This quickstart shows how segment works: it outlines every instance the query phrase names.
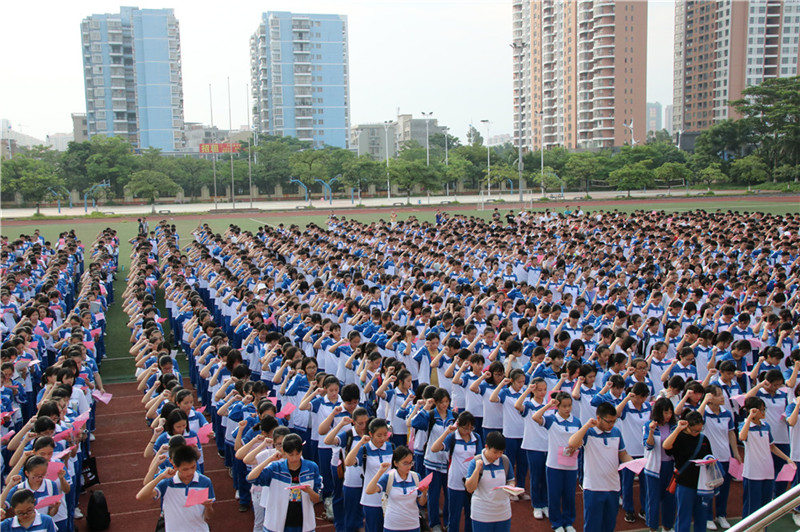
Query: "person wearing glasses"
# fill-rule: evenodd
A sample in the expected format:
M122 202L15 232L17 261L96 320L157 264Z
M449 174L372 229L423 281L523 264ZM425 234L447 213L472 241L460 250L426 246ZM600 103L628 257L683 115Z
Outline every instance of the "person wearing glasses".
M611 532L615 529L621 485L620 486L619 464L633 460L626 450L621 430L615 426L617 419L617 409L610 402L604 402L597 406L595 418L591 418L574 434L569 438L568 447L576 449L584 447L584 462L592 466L585 468L582 482L584 502L584 532Z
M420 532L420 526L418 505L423 506L427 504L427 486L419 486L420 480L419 475L413 471L414 459L413 452L405 446L398 446L393 452L391 462L381 463L377 472L365 487L365 494L371 495L384 492L386 501L383 528L384 532Z
M20 489L15 492L10 501L10 507L13 509L14 517L10 517L2 521L0 525L0 531L5 532L56 532L56 528L52 518L48 515L39 513L35 508L36 498L33 492L28 489Z
M702 495L697 491L700 469L692 460L700 460L713 453L710 442L702 432L704 427L703 416L697 411L686 411L683 419L678 422L673 432L663 441L662 446L668 456L672 456L674 460L676 489L675 493L677 501L676 532L690 532L694 521L694 532L705 532L707 521L707 512L710 506L711 497Z

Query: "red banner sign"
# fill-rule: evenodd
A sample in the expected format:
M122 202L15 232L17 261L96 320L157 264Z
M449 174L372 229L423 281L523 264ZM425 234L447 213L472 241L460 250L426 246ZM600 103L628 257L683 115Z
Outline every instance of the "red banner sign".
M241 147L240 143L216 143L212 144L200 144L200 153L210 154L221 153L238 153Z

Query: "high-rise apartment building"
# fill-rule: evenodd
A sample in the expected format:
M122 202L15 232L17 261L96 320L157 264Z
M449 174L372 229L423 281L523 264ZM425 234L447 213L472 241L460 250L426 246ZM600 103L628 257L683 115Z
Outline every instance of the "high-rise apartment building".
M646 128L646 132L652 132L661 131L662 127L662 105L658 102L647 102Z
M673 129L675 133L698 133L719 122L737 115L729 103L741 98L742 90L771 78L796 76L798 72L798 40L800 36L800 0L677 0L675 11Z
M665 128L672 137L673 133L673 106L674 105L670 104L665 106L664 113L664 130Z
M565 2L558 0L516 0L512 5L513 42L527 44L523 53L514 52L514 108L515 128L519 128L520 112L523 124L523 139L526 148L562 146L569 148L606 148L644 140L646 133L646 97L647 3L638 1L584 0Z
M86 113L71 113L71 117L73 125L73 140L76 142L83 142L88 140L88 125Z
M344 148L348 147L349 117L349 94L348 37L347 17L343 15L299 14L284 12L267 12L262 15L262 22L251 38L251 70L254 125L260 133L281 136L294 136L302 140L313 141L315 148L327 145Z
M125 138L137 149L155 147L167 152L177 151L184 146L184 119L179 26L172 9L141 9L133 7L120 7L120 14L96 14L85 18L81 25L85 88L87 128L89 137L100 134Z

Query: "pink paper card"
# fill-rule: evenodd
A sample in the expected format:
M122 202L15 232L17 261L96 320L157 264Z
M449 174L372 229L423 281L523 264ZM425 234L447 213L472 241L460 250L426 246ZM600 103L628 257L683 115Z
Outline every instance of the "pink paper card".
M636 459L620 464L618 470L621 471L624 469L627 469L638 475L644 468L646 464L647 458L639 458L641 459Z
M296 485L291 485L286 487L285 489L288 490L303 490L303 489L311 487L311 485L309 484L300 484Z
M209 488L203 488L201 489L190 489L188 493L184 507L189 507L202 504L209 500Z
M273 405L277 407L277 397L267 397L266 399L273 403Z
M59 441L66 440L72 437L73 431L72 429L68 429L66 430L58 433L53 436L53 440L57 442Z
M73 446L61 451L57 452L53 454L52 459L55 460L60 460L69 454L74 450L75 450L77 446Z
M193 446L197 446L198 444L198 438L194 437L188 437L190 438L185 438L186 445Z
M64 464L60 462L51 460L48 464L47 471L45 478L51 480L57 480L60 471L64 469Z
M95 328L97 329L92 329L90 332L91 336L95 338L99 336L100 336L101 332L102 332L101 328Z
M3 436L0 440L3 443L7 443L13 437L16 432L14 430L10 430L8 433Z
M150 258L147 259L147 264L155 264L157 260Z
M213 430L213 425L209 423L199 428L198 433L198 437L201 444L206 444L210 441L209 435Z
M201 414L206 410L206 406L202 406L196 409L195 408L196 413Z
M105 316L104 313L101 312L94 314L96 321L103 321L105 320Z
M34 333L40 336L44 336L48 334L47 333L44 329L38 326L34 329Z
M745 402L746 398L744 394L741 394L733 396L730 399L741 407L743 407Z
M53 321L53 318L51 318L47 317L49 318L44 318L41 320L45 325L45 326L49 327Z
M557 464L570 467L577 466L578 457L576 451L569 455L564 454L565 447L559 447L557 457Z
M421 490L427 487L431 484L433 476L433 473L431 473L422 479L421 479L417 487L418 490Z
M95 342L93 341L84 341L83 344L88 350L92 350L95 349Z
M53 311L61 311L62 309L60 306L56 305L52 306L50 306L49 309Z
M167 318L157 318L157 322L159 323L163 323L167 321Z
M797 470L796 466L786 463L780 471L776 479L777 482L785 482L792 481L794 478Z
M276 418L278 419L282 419L286 417L292 413L296 408L296 407L293 403L287 402L283 407L280 412L277 413Z
M60 502L64 496L63 494L57 494L59 495L54 495L46 497L39 499L35 507L37 509L43 509Z
M106 392L108 393L103 393L99 390L95 390L92 392L92 396L99 401L103 402L104 404L108 404L113 396L113 394Z
M760 340L753 338L748 340L751 345L751 347L753 350L761 348L762 344Z
M33 341L29 343L28 347L32 349L38 349L38 341Z
M743 464L734 458L731 458L729 463L728 472L732 477L737 479L742 480L743 476Z

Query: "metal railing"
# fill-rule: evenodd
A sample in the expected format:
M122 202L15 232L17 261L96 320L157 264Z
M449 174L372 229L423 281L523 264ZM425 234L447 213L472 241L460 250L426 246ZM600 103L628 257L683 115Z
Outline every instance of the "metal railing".
M762 531L785 515L789 513L800 504L800 485L794 487L780 496L759 509L754 513L741 520L728 530L728 532L753 532Z

